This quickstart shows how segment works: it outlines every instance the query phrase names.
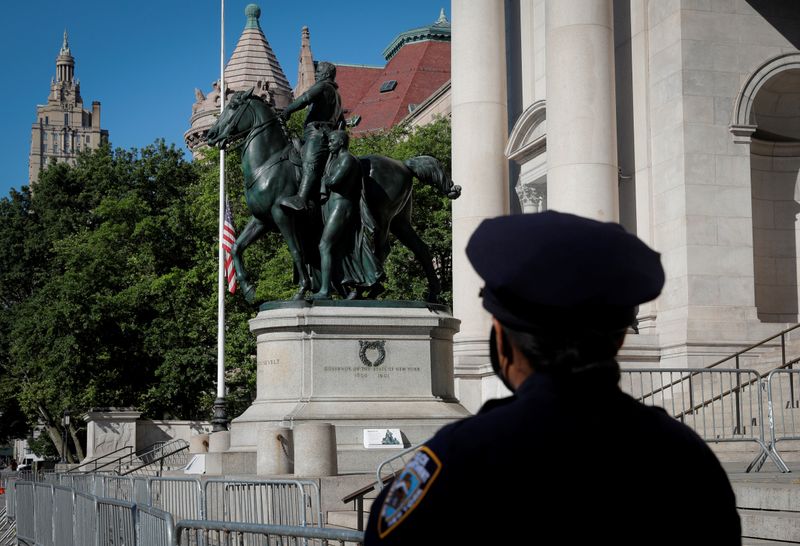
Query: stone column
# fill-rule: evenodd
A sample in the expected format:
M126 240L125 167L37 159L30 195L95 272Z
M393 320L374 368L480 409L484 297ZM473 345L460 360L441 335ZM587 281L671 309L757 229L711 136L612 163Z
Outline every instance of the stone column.
M619 221L615 93L613 13L611 0L546 0L546 86L547 98L548 208L605 221Z
M487 339L490 326L490 317L483 309L478 294L482 284L466 257L465 248L470 236L483 219L508 213L508 164L504 154L508 133L504 2L493 0L453 0L451 4L453 32L451 50L452 111L452 178L463 187L463 195L453 202L453 275L454 315L461 320L461 332L454 337L454 360L458 395L463 405L474 412L485 397L481 393L481 378L490 376Z

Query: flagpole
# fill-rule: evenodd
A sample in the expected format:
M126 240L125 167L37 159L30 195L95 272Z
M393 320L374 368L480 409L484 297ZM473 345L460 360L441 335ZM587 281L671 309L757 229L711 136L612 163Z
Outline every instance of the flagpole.
M213 421L213 432L226 431L228 422L226 415L225 390L225 289L224 281L225 277L225 261L223 245L223 235L225 216L225 151L220 148L220 161L218 241L218 328L217 369L217 396L214 404ZM221 27L220 50L220 114L224 110L225 104L224 57L224 0L221 0Z

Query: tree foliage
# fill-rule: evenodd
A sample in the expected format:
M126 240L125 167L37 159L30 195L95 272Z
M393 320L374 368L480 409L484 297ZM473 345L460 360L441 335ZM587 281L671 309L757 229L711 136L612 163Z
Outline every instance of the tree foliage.
M181 151L159 142L143 149L126 151L103 148L80 156L76 166L53 165L43 172L32 193L27 187L0 201L2 256L4 266L0 279L3 312L0 339L0 395L3 405L22 410L30 425L40 419L55 425L65 409L80 412L96 406L135 406L151 417L207 418L215 395L216 365L216 199L217 185L204 166L185 162ZM254 342L241 333L251 312L236 298L228 297L228 325L233 331L226 345L234 406L249 403L252 381Z
M219 151L210 150L194 164L184 161L182 151L159 141L140 150L111 150L108 146L81 154L75 166L53 164L43 171L33 191L27 186L0 199L0 385L0 440L25 436L25 431L43 420L56 449L60 416L68 409L74 417L94 406L133 406L153 418L209 419L216 389L217 257ZM238 295L226 295L226 359L229 417L238 416L250 403L255 393L255 343L247 322L256 312ZM402 159L422 154L435 156L450 169L450 128L448 119L414 130L401 128L352 140L352 149L355 154L379 153ZM287 299L295 290L290 256L280 235L272 232L249 248L244 258L257 286L257 296L260 301ZM450 297L450 204L435 191L414 181L414 225L431 247L448 301ZM396 244L387 264L387 299L422 299L427 286L420 266L407 250ZM238 154L227 154L226 179L237 234L248 220Z

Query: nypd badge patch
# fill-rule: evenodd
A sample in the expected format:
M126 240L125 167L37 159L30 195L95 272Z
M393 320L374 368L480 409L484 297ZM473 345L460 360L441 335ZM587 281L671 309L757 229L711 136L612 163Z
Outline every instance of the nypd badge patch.
M378 523L379 537L384 538L417 507L438 475L442 466L440 460L427 446L423 446L408 463L400 474L394 481L384 501Z

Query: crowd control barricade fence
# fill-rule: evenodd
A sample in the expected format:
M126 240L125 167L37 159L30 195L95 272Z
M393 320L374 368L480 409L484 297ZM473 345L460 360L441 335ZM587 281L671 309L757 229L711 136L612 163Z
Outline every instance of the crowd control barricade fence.
M95 508L97 515L98 526L97 531L98 546L112 545L136 546L136 506L132 503L120 500L95 497Z
M316 482L308 480L240 480L210 479L204 483L203 519L227 522L234 522L297 526L322 526L322 518L319 489Z
M199 544L210 546L295 546L306 545L310 546L357 545L363 544L363 533L358 531L313 527L287 526L218 521L187 520L178 522L176 528L177 546L193 546Z
M38 483L34 483L34 537L37 545L46 546L53 546L54 540L53 532L54 528L53 524L54 520L54 496L52 484Z
M800 440L800 370L792 369L777 369L768 373L766 381L766 388L768 399L769 433L769 439L768 453L761 455L761 464L766 459L767 455L783 460L777 448L777 442L785 440ZM789 364L796 364L796 360Z
M173 546L175 543L174 531L175 527L173 518L171 514L162 510L143 505L138 505L136 513L137 521L136 531L137 535L137 544L144 546Z
M376 475L378 483L378 488L382 484L393 478L396 474L401 471L413 456L420 446L416 445L405 449L381 462L377 468Z
M759 469L768 456L782 472L787 472L788 468L780 457L769 448L765 428L769 428L768 413L763 402L761 377L756 371L743 369L702 369L656 368L641 369L629 368L621 371L620 388L644 404L662 407L673 417L690 427L706 442L755 442L759 448L759 453L747 468L747 472Z
M96 496L89 494L75 491L74 518L74 540L75 546L83 545L90 546L99 546L96 535L97 535L98 523L96 507Z
M71 485L8 480L12 487L11 504L17 515L17 537L20 544L42 546L175 546L177 538L175 533L176 521L202 522L203 526L190 525L186 528L198 529L193 538L186 534L185 544L200 546L213 546L228 544L239 546L284 545L292 544L313 545L336 544L345 540L349 543L361 543L364 534L354 531L349 535L321 527L322 521L319 487L313 480L235 480L215 479L204 482L190 478L122 478L107 476L71 476L60 481ZM143 502L139 503L96 495L77 488L124 496L142 497Z
M17 536L21 540L27 541L26 543L33 544L35 537L35 532L34 509L35 505L34 494L34 482L17 481L15 485L16 491Z
M14 521L16 517L16 504L15 500L16 494L16 489L15 484L19 479L17 475L8 475L5 479L3 486L5 490L6 518L12 521Z
M192 478L150 478L147 482L148 495L145 504L170 513L175 520L188 519L203 519L204 515L202 511L202 496L203 492L200 481Z
M63 486L53 486L54 501L53 532L55 546L78 546L74 541L74 518L75 492L73 489Z
M109 475L100 477L100 486L102 492L98 495L108 498L133 502L134 494L134 480L130 477L125 477Z

